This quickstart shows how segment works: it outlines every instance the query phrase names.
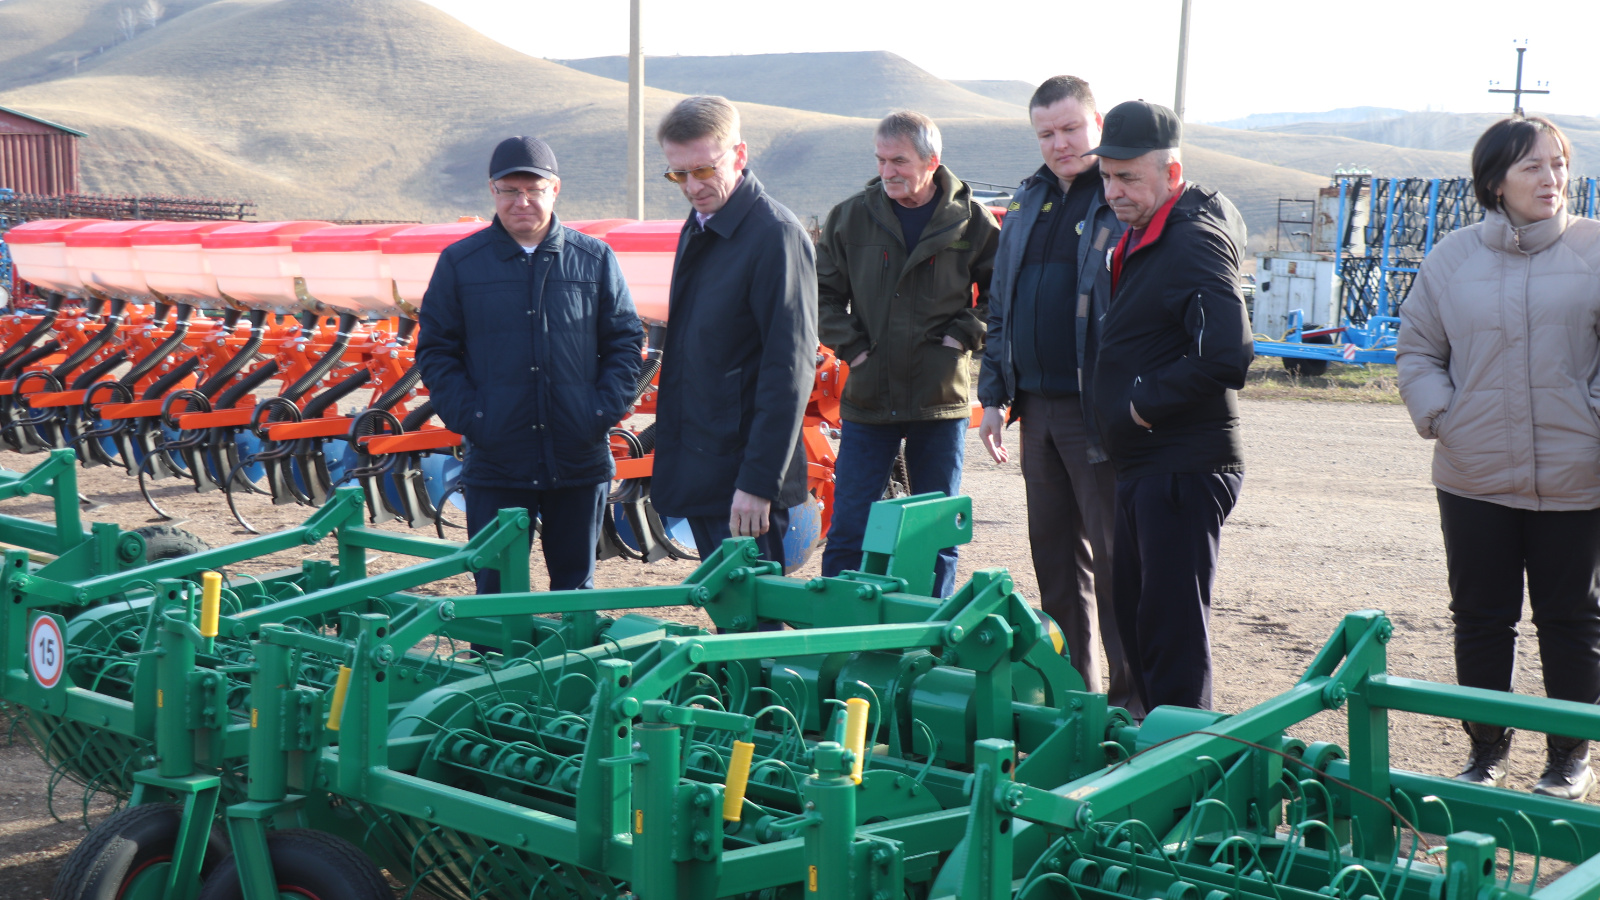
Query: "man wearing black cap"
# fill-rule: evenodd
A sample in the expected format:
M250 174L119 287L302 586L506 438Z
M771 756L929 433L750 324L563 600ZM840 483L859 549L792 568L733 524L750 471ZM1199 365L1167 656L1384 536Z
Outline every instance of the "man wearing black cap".
M607 432L631 408L644 334L614 254L605 243L563 226L553 212L561 184L554 152L542 140L521 136L502 140L492 155L488 173L496 215L490 226L446 248L439 259L421 309L416 362L440 419L465 438L466 460L463 472L469 537L493 520L500 508L524 508L540 520L545 560L552 590L592 588L599 532L614 468ZM479 594L500 591L499 572L487 568L476 573Z
M1021 471L1025 485L1029 536L1042 609L1059 624L1072 663L1091 690L1098 691L1106 674L1109 703L1143 717L1128 657L1121 642L1112 597L1112 550L1116 471L1099 437L1089 402L1101 320L1109 300L1110 275L1103 262L1125 229L1105 200L1097 160L1088 151L1099 144L1103 120L1088 82L1074 76L1055 76L1042 83L1030 99L1029 114L1045 164L1021 184L1011 202L999 240L989 305L987 340L978 392L985 413L978 435L997 464L1009 460L1002 433L1012 421L1020 421ZM1103 669L1097 655L1103 642L1106 663Z
M1103 321L1092 392L1095 418L1117 472L1112 591L1121 635L1148 710L1164 704L1210 709L1212 686L1208 621L1223 523L1238 499L1244 470L1237 398L1254 351L1239 282L1239 267L1246 236L1243 220L1225 196L1182 180L1181 123L1171 109L1142 101L1121 103L1105 116L1101 145L1096 149L1107 202L1128 229L1106 260L1112 279L1111 301Z

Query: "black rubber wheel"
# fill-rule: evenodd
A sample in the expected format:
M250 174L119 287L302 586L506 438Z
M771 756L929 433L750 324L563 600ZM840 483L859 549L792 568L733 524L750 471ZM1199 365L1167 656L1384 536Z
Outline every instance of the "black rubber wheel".
M394 900L394 895L377 866L353 844L332 834L308 829L293 829L271 832L266 839L280 893L298 894L323 900ZM199 895L199 900L242 900L243 894L235 858L230 856L219 864L206 880Z
M145 563L149 563L186 556L211 549L203 539L188 531L170 525L152 525L136 529L136 533L142 536L146 543Z
M54 882L49 896L58 900L116 900L139 879L159 879L164 885L167 867L160 865L171 861L182 816L182 808L173 804L144 804L119 811L98 826L71 851ZM212 828L202 866L202 875L209 873L231 851L220 830Z
M1328 360L1322 359L1300 359L1284 357L1283 363L1286 370L1291 374L1302 377L1316 377L1324 375L1327 371L1330 364ZM1333 341L1333 335L1324 334L1311 336L1304 339L1305 344L1314 344L1331 345Z

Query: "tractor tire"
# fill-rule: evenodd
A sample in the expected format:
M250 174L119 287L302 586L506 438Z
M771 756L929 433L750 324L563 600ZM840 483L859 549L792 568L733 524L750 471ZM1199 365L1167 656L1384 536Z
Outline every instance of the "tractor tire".
M1282 361L1285 368L1290 374L1301 377L1319 377L1325 375L1330 365L1329 361L1324 359L1300 359L1284 357ZM1315 335L1305 339L1303 343L1330 345L1334 342L1332 335Z
M182 808L174 804L144 804L119 811L98 826L71 851L53 884L49 896L61 900L112 900L133 894L130 890L138 880L151 880L150 889L136 892L142 896L157 896L165 883L167 867L160 864L170 862L181 822ZM213 828L202 864L203 877L231 852L220 830Z
M1330 363L1326 360L1321 360L1290 358L1283 358L1284 368L1291 374L1302 377L1319 377L1326 374Z
M135 530L146 542L145 563L151 563L186 556L211 549L203 539L193 533L168 525L150 525Z
M352 843L329 833L308 829L293 829L272 832L267 836L268 849L280 893L296 894L332 900L394 900L394 895L377 866ZM205 881L199 895L199 900L244 900L235 858L230 856L221 862Z

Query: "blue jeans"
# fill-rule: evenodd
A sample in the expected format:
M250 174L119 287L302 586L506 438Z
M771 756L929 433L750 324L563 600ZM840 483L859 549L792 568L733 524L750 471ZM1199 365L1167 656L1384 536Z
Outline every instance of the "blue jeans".
M823 576L834 576L847 569L859 569L862 558L862 541L871 505L882 498L891 476L902 438L905 442L906 465L912 493L940 492L953 497L960 492L968 418L902 424L898 425L867 425L845 421L835 469L834 508L821 565ZM935 565L934 591L937 597L947 597L954 591L958 553L955 547L942 550Z

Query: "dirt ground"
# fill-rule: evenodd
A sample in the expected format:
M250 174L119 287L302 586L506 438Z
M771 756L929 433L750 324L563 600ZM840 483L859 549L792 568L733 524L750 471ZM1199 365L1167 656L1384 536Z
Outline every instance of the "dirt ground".
M1427 478L1431 447L1415 434L1403 408L1390 402L1308 402L1302 399L1254 399L1307 393L1264 386L1245 390L1243 404L1248 457L1242 498L1225 528L1212 619L1217 709L1234 713L1289 689L1347 611L1375 608L1387 611L1397 628L1388 650L1391 673L1448 682L1453 676L1444 564L1434 491ZM45 806L47 770L24 746L0 747L0 898L42 898L65 853L83 836L78 793L57 800L58 824ZM974 541L961 554L962 579L976 567L1008 567L1025 596L1037 596L1027 537L1022 481L1017 464L993 466L970 431L964 490L974 498ZM1465 755L1466 739L1456 724L1396 715L1391 753L1396 767L1453 775ZM99 505L85 517L136 528L154 521L132 479L119 470L80 470L80 489ZM217 545L250 537L233 524L218 494L194 495L181 486L162 486L159 501L187 519L181 524ZM599 565L598 587L678 582L693 569L689 562L637 563L614 558ZM1526 791L1542 766L1542 741L1520 739L1512 758L1512 785ZM1517 691L1542 694L1536 648L1529 633L1522 638ZM262 498L246 498L264 525L281 526L299 522L308 511L291 507L269 508ZM1344 741L1344 729L1336 714L1325 713L1295 734L1303 739ZM0 453L0 467L23 471L38 459ZM464 576L435 586L441 593L467 593L472 589ZM24 502L5 510L48 518L46 504ZM261 569L298 564L299 552L260 564ZM536 553L534 583L542 586L544 575ZM375 570L400 563L388 557L375 563ZM816 574L816 557L800 574ZM1013 449L1018 439L1014 429L1006 437Z

